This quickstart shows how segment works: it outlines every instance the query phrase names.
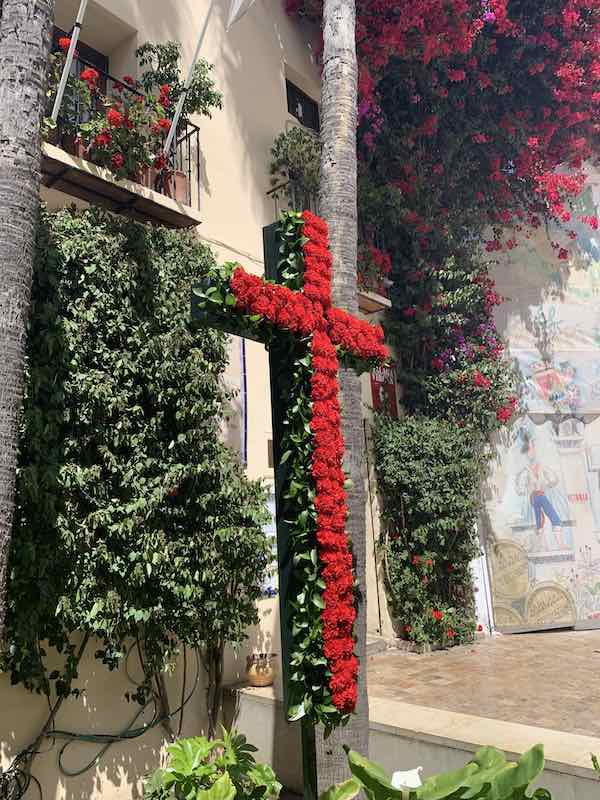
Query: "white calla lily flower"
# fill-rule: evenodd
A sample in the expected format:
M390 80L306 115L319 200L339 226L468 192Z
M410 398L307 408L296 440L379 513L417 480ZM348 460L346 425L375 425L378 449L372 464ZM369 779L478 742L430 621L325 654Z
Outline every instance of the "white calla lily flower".
M399 771L394 772L391 779L391 783L394 788L402 790L407 789L416 789L422 786L421 773L424 768L420 766L412 770L403 772Z

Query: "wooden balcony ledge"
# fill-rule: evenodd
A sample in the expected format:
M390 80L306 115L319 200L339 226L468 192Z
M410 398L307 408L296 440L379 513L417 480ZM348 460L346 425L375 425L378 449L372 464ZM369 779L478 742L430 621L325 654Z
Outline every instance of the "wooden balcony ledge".
M149 222L173 228L189 228L200 224L201 220L199 211L133 181L126 179L117 179L109 170L72 155L54 145L44 142L42 146L42 184L106 209L143 222Z
M392 307L390 299L376 292L362 288L358 288L358 301L359 309L365 314L370 314L384 311Z

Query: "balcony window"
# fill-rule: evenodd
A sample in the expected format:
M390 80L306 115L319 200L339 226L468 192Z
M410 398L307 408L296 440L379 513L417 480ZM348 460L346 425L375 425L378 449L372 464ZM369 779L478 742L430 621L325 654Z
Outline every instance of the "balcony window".
M199 206L200 190L199 154L200 150L199 127L189 122L180 123L169 156L162 167L159 163L152 164L152 158L160 155L165 135L155 122L165 113L157 115L152 109L162 110L155 100L149 101L133 79L115 78L108 71L108 57L80 40L55 129L50 130L43 151L43 177L45 185L115 211L180 227L195 225L199 222L197 213L186 213L182 206L191 211ZM69 35L56 27L53 34L55 67L50 80L51 87L57 85L64 61L60 56L60 38ZM97 141L102 137L96 135L103 126L114 143L124 141L115 161L110 148ZM123 124L111 129L107 121L113 109L121 114ZM154 209L151 202L157 200L155 193L171 200ZM96 74L90 93L87 77L91 71ZM47 112L48 117L55 98L51 90ZM148 164L148 153L153 153Z
M109 69L109 57L90 46L80 39L77 45L77 50L80 55L85 61L93 66L101 73L108 73ZM53 52L60 52L59 39L63 37L70 37L71 33L63 30L55 26L53 29L52 48Z

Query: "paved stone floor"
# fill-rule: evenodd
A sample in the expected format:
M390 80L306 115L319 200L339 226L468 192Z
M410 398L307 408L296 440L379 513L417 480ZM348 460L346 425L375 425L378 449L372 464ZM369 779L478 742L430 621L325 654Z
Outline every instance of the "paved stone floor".
M389 698L412 704L585 735L600 737L600 630L580 632L568 631L499 636L479 641L476 645L422 655L407 654L396 650L388 650L369 659L368 676L370 695Z

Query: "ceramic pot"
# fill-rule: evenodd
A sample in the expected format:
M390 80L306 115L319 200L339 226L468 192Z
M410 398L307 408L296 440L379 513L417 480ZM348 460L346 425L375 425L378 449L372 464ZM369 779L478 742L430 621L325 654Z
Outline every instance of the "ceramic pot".
M82 141L76 136L69 134L61 136L61 144L63 149L70 154L83 159L87 158L86 148Z
M275 654L271 653L262 653L260 654L254 654L247 657L247 661L246 676L248 684L255 687L263 687L273 685L275 674Z
M188 183L186 175L182 172L178 170L168 174L165 176L163 192L166 196L184 204L188 204Z

